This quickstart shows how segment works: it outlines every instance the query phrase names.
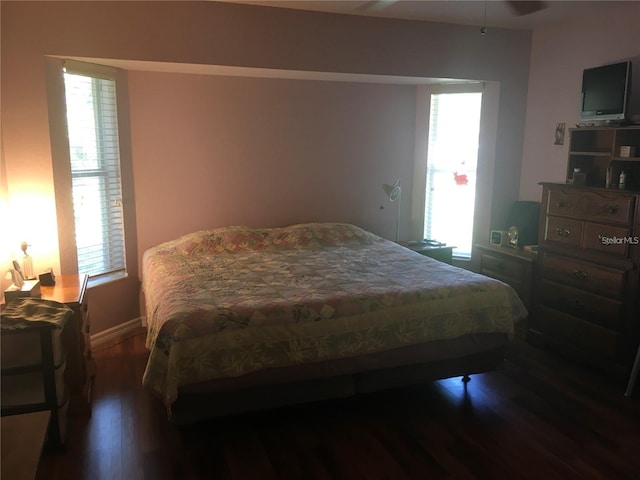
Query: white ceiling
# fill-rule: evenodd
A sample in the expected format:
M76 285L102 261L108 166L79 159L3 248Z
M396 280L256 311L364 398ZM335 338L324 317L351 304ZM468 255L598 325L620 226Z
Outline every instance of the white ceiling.
M233 3L243 3L275 7L346 14L449 23L493 27L531 30L558 23L569 21L578 17L596 15L600 12L626 2L622 1L583 1L579 0L565 1L546 0L544 9L528 15L520 16L514 14L514 10L509 6L510 2L494 0L417 0L252 0L215 0Z

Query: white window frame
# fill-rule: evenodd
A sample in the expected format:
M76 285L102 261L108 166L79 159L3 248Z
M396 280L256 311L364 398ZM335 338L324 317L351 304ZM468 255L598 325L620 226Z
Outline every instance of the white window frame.
M130 267L135 267L136 257L135 235L130 234L135 231L135 214L133 200L133 180L131 163L128 115L128 99L126 93L126 73L115 68L70 60L48 57L46 63L49 115L53 170L58 228L60 264L61 274L79 274L76 240L76 231L73 202L73 185L67 127L64 75L65 66L68 70L84 75L112 79L116 81L120 162L122 197L122 212L124 227L124 252L125 258L123 268L90 277L90 285L127 277Z
M444 93L468 91L472 88L481 88L483 92L481 114L475 204L474 213L473 244L481 242L484 238L489 238L493 197L493 184L495 163L500 83L493 81L470 81L460 83L418 85L416 89L416 124L414 155L414 169L411 204L410 238L421 239L424 231L429 127L430 113L430 98L432 93Z

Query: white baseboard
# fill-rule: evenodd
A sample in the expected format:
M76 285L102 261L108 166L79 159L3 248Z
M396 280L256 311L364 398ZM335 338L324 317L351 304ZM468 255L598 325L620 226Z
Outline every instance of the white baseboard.
M91 347L96 347L119 339L122 335L134 330L142 326L142 318L138 317L113 327L97 333L90 336Z

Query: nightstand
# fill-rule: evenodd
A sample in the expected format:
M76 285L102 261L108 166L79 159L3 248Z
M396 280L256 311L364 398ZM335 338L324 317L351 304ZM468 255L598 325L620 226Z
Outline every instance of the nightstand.
M91 406L91 390L95 374L95 370L91 354L91 347L89 338L90 328L87 288L88 276L84 274L77 275L58 275L54 286L41 286L41 292L42 298L64 303L72 309L74 313L63 333L62 341L67 355L66 378L70 393L69 414L90 414Z
M537 259L537 255L519 248L476 244L474 247L479 258L478 266L478 272L482 274L499 280L510 285L515 291L529 312L533 304L533 288L535 271ZM521 322L515 331L522 339L526 338L527 328L526 322Z
M415 244L410 244L407 242L400 242L401 245L413 251L448 264L452 264L452 251L456 246L446 246L448 245L438 246L426 245L421 243Z

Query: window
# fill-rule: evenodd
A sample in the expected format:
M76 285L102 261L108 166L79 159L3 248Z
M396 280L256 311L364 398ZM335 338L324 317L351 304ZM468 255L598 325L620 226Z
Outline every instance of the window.
M482 93L472 91L431 93L430 104L424 221L424 238L437 240L456 247L454 251L455 256L461 258L470 258L472 250L478 152Z
M125 248L117 109L116 104L116 83L115 70L72 62L65 62L63 74L64 102L67 148L62 150L68 152L64 169L58 168L71 177L61 184L69 190L73 213L74 246L78 272L89 274L91 278L125 271ZM60 182L56 182L57 190Z

